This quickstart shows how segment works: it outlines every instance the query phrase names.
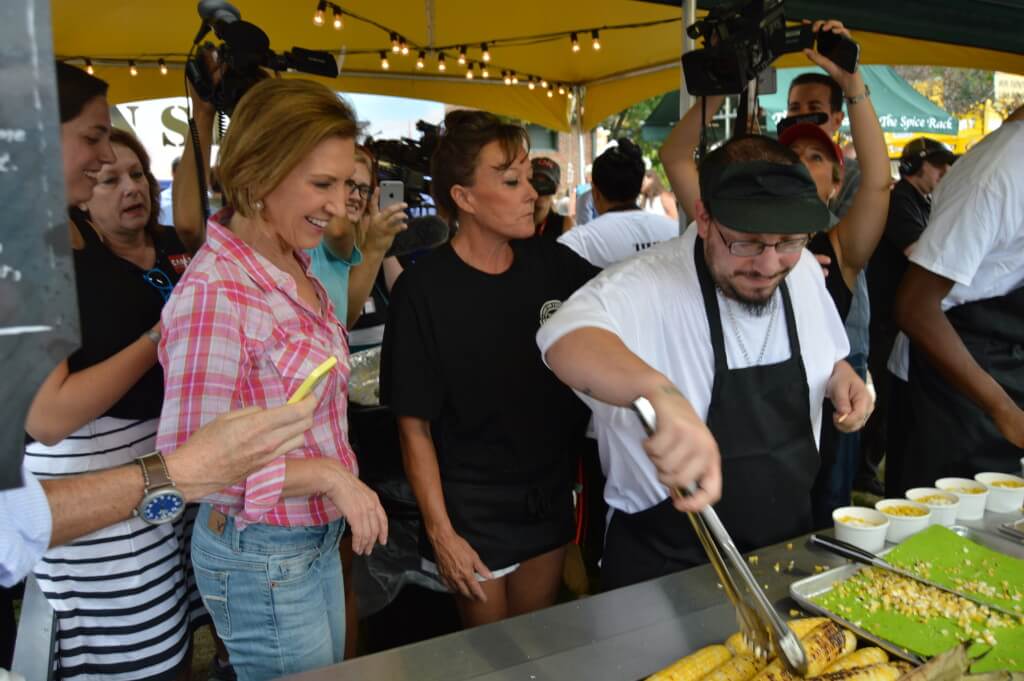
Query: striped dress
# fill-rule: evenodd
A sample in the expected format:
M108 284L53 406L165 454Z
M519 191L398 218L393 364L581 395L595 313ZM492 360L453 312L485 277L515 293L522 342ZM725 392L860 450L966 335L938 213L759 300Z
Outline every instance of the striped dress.
M137 518L122 521L50 551L35 568L35 576L56 613L55 677L123 681L175 679L189 653L192 629L208 618L194 586L189 555L191 524L198 506L193 506L175 523L152 526ZM166 293L148 282L145 271L109 252L89 223L79 215L73 215L86 246L74 252L83 346L67 360L72 374L101 362L134 342L158 321ZM121 466L153 451L163 394L163 373L156 364L107 413L51 447L34 441L26 447L25 466L41 479L69 476ZM167 231L157 244L157 267L176 283L188 258L173 231Z
M134 517L87 535L72 543L49 550L34 571L41 588L56 611L56 671L59 678L124 680L174 678L190 646L192 618L189 590L190 571L185 548L186 518L164 525L149 525ZM26 450L26 466L41 479L79 474L125 464L154 450L158 419L134 420L101 417L51 448L34 442Z

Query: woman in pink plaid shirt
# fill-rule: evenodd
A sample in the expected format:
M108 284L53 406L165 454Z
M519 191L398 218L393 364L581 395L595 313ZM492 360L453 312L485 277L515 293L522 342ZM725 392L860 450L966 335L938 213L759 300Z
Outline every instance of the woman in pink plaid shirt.
M218 171L228 207L209 220L206 240L164 310L160 360L165 372L165 398L156 446L171 452L204 424L232 408L282 405L313 369L332 355L340 361L315 391L319 403L303 445L236 484L206 498L195 524L192 552L197 584L240 680L267 679L341 662L344 648L344 599L338 545L346 521L352 527L354 551L364 555L387 538L387 519L374 493L358 480L355 459L347 439L348 341L323 285L310 273L306 250L317 246L330 220L345 216L346 181L353 172L356 125L352 110L326 87L309 81L269 79L254 86L239 102L220 150Z

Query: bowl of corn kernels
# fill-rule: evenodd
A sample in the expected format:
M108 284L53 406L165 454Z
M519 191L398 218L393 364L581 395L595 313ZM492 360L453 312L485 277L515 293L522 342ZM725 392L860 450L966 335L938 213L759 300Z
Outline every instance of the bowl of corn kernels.
M856 546L866 551L877 553L883 549L888 528L890 524L886 516L878 511L869 508L849 506L836 509L832 515L835 525L834 529L836 538Z
M955 494L932 487L920 487L907 490L905 495L907 499L926 505L931 512L931 524L937 524L945 526L952 526L955 522L960 503L959 499Z
M974 479L988 488L987 510L999 513L1006 513L1019 512L1024 502L1024 478L1009 474L990 472L977 474Z
M949 477L938 479L935 483L935 487L941 490L955 494L960 499L960 505L957 514L957 520L977 520L983 517L989 492L986 486L974 480L966 478Z
M892 543L898 543L910 536L928 527L931 520L931 513L928 507L921 503L904 499L885 499L875 503L875 508L886 516L890 523L887 533L886 540Z

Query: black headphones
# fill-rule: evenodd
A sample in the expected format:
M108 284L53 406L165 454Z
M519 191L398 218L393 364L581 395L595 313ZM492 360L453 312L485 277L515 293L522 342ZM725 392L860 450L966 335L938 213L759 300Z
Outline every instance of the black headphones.
M899 162L899 171L902 176L910 176L916 174L920 169L927 154L927 150L923 149L918 152L910 156L904 155Z
M910 141L905 147L898 166L901 176L910 176L916 174L921 168L927 157L941 152L946 149L939 143L924 137L920 137Z

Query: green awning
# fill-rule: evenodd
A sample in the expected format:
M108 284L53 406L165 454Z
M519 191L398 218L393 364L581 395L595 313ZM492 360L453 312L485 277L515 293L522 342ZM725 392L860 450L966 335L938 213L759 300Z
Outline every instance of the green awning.
M958 134L958 120L916 91L889 66L861 66L864 78L871 91L872 101L884 132L912 134ZM679 93L675 91L666 95L645 122L641 134L645 140L656 142L665 138L678 118ZM760 106L766 111L769 129L773 133L775 124L786 115L787 97L790 83L798 74L816 69L794 68L777 70L778 89L776 93L759 97ZM843 126L843 130L849 132L848 119Z

